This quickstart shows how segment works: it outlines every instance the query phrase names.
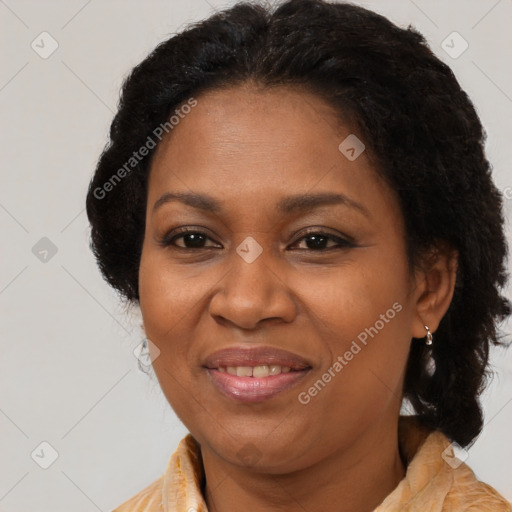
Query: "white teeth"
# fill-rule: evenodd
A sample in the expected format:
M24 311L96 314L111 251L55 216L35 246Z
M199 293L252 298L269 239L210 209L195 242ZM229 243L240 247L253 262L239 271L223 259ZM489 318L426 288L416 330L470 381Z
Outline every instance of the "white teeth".
M287 373L291 371L290 367L275 365L259 365L254 367L248 366L241 366L235 367L231 366L223 367L219 367L218 370L220 372L226 372L231 375L235 375L241 377L245 377L264 378L269 376L278 375L282 373Z
M244 366L240 367L236 367L236 375L242 377L251 377L253 372L252 367L247 366Z
M270 374L269 369L269 367L265 365L261 365L263 366L255 366L252 371L252 373L253 377L260 378L266 377Z
M270 375L275 375L280 374L282 370L281 366L277 365L270 365L269 368Z

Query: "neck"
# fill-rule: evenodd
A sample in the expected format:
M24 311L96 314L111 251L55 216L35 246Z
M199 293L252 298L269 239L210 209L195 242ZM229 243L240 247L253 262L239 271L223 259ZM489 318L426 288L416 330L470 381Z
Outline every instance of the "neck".
M372 427L354 443L303 469L285 474L269 474L243 468L219 458L203 446L202 454L206 480L205 496L209 512L229 512L234 508L258 512L281 510L289 512L318 512L333 509L333 503L340 512L368 512L380 504L386 496L390 494L404 476L405 470L399 454L397 427L396 422L393 428L385 428L381 423Z

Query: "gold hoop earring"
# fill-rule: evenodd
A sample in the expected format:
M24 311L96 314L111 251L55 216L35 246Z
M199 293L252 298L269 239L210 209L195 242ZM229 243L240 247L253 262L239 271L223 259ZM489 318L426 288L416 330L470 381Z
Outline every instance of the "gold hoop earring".
M425 342L427 346L431 346L433 343L433 336L428 326L426 325L424 326L427 332L426 336L426 340Z

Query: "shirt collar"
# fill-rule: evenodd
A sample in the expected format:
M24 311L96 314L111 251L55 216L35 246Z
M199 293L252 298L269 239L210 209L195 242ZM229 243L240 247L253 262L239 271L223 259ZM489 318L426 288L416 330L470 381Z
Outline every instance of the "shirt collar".
M480 498L490 507L478 509L482 511L509 511L509 503L489 486L478 481L468 466L456 458L449 440L439 431L430 431L422 427L414 417L401 416L399 422L399 447L400 453L407 467L406 475L398 485L373 512L418 511L442 512L446 510L464 510ZM189 433L181 442L173 455L163 476L162 495L163 512L208 512L203 493L205 478L199 443Z

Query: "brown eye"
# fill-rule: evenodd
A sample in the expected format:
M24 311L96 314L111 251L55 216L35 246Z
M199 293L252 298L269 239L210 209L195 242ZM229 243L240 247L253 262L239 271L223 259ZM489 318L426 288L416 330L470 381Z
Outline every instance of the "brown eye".
M329 241L329 237L322 235L310 235L304 238L306 245L308 249L325 249L328 245Z
M204 232L191 230L183 230L178 233L174 232L168 234L161 240L160 244L165 247L174 246L183 249L196 249L216 247L220 247L220 245L216 243Z
M173 238L173 241L176 245L181 246L180 244L176 244L176 240L182 240L184 247L189 248L194 248L203 247L206 242L208 238L207 236L201 233L189 233L180 235Z
M356 247L353 243L337 236L325 233L315 233L306 234L294 243L295 247L302 243L306 246L298 249L305 250L318 251L330 249Z

